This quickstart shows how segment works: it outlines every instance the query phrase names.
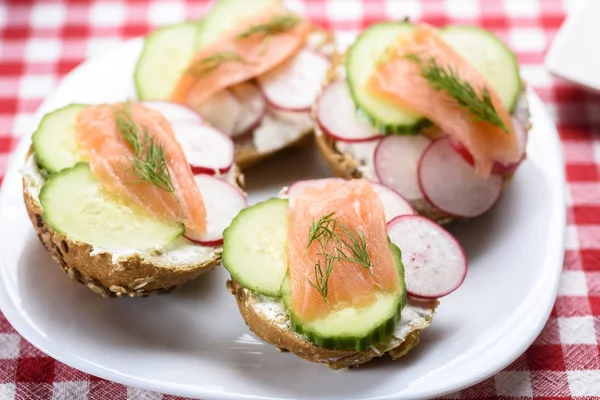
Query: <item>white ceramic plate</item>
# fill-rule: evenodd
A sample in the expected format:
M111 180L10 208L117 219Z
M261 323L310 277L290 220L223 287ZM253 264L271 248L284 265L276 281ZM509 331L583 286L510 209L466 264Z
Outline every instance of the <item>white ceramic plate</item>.
M81 285L71 282L41 246L27 217L22 201L19 167L28 146L28 139L22 142L12 160L3 185L0 199L1 307L7 318L25 338L50 355L71 366L107 379L156 391L206 399L313 398L344 399L423 398L453 392L487 378L517 358L539 334L549 314L555 298L562 261L563 235L565 223L562 162L557 133L540 100L533 92L529 92L534 125L529 146L529 158L522 166L498 206L485 217L455 226L453 230L465 248L470 262L470 269L463 287L442 300L433 325L423 333L421 344L406 357L397 362L379 360L359 369L335 371L302 360L290 354L283 354L257 340L248 330L238 312L234 298L225 291L227 272L221 268L168 295L137 299L103 299ZM85 63L66 78L54 94L47 98L31 125L32 131L43 113L72 102L96 103L123 100L133 96L131 73L141 46L140 39L125 44L112 53ZM251 203L274 195L281 186L298 179L329 176L329 171L313 149L306 149L276 159L246 173Z
M591 90L600 91L600 55L595 38L600 37L600 25L597 18L600 14L600 2L596 0L586 0L574 3L572 8L553 41L545 60L546 67L555 75L572 82L583 86Z

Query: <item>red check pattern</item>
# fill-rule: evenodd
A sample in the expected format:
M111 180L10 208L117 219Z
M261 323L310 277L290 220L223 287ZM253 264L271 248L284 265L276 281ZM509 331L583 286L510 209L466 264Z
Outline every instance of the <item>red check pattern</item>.
M360 29L375 21L408 17L438 25L463 22L483 26L494 31L517 53L525 79L536 89L557 121L563 146L568 189L568 222L564 266L558 299L545 329L530 348L505 370L477 385L447 397L459 399L600 399L600 138L600 96L552 78L542 65L546 52L573 1L542 0L296 0L290 3L317 23L329 29ZM8 155L20 138L31 133L26 130L29 119L55 84L86 57L99 54L125 39L141 35L162 24L201 17L208 6L208 1L83 0L51 1L0 1L0 179L5 170ZM50 358L22 339L0 313L0 399L149 399L170 399L174 397L127 387L87 375Z

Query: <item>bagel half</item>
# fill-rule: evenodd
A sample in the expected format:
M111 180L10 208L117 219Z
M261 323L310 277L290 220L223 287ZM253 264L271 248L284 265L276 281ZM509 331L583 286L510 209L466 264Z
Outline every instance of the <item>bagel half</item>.
M303 336L292 330L290 320L280 300L260 295L242 287L234 278L227 282L227 289L235 298L241 314L248 328L258 337L283 352L289 351L295 355L311 362L323 364L331 369L354 368L375 358L388 355L395 360L405 355L419 343L421 332L430 325L439 302L435 300L425 301L410 299L402 312L402 317L393 336L383 342L364 351L331 350L317 347L311 343Z
M328 165L336 176L347 179L364 178L375 181L379 181L372 165L368 165L369 161L356 159L352 154L344 150L344 144L334 140L323 132L317 121L316 102L311 114L315 123L315 139L319 150ZM460 218L448 214L436 208L425 198L410 200L411 205L420 214L441 224L449 223ZM340 53L335 56L330 69L324 86L336 80L345 79L346 73L345 69L346 53ZM514 114L523 121L527 132L531 129L528 101L527 101L525 85ZM425 128L423 133L433 138L440 133L434 128ZM503 183L505 187L511 182L514 172L503 176Z
M104 297L135 297L170 291L197 277L200 273L213 269L221 260L222 247L205 247L186 244L201 249L179 259L169 254L169 250L157 249L151 252L132 251L123 253L111 251L107 249L96 249L90 244L71 239L63 234L54 231L50 225L44 220L42 207L38 198L39 191L45 180L44 174L37 165L30 147L22 172L23 196L28 215L40 241L52 256L54 260L70 278L85 285L94 292ZM229 180L241 189L243 185L243 176L234 164ZM175 240L185 242L184 237Z

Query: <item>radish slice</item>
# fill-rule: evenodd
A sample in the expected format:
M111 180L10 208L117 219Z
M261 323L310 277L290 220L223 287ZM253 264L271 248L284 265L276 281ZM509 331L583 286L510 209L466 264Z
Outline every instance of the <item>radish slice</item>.
M317 102L317 120L322 130L329 136L336 140L350 142L361 142L375 140L382 137L375 129L366 122L358 118L356 111L356 107L352 98L349 87L345 80L339 80L328 85L321 94Z
M201 104L194 105L192 98L190 101L191 107L207 121L211 125L223 133L228 136L233 136L236 128L236 123L240 118L243 112L243 108L238 99L232 91L226 89L216 93L207 100Z
M259 88L253 83L246 82L241 84L236 85L230 88L231 92L236 96L241 107L241 111L231 134L232 137L237 138L243 136L249 132L253 131L260 123L266 112L266 102Z
M386 220L388 222L398 216L416 214L410 203L399 194L393 190L379 183L373 183L373 187L379 196L384 208Z
M259 84L268 102L278 108L297 111L308 110L314 102L320 90L323 81L326 75L330 62L320 54L314 51L307 49L303 49L295 55L292 59L258 77Z
M207 220L207 226L205 234L200 234L194 230L186 229L184 236L189 240L196 243L207 246L217 246L223 244L223 231L229 226L236 215L248 205L245 197L239 189L225 181L216 177L204 174L195 175L195 181L199 189L203 199L206 210Z
M517 141L521 154L519 161L510 164L506 164L495 162L492 168L492 174L503 175L514 172L526 157L527 131L521 120L517 118L513 118L512 120ZM464 145L452 137L449 137L452 145L457 152L472 166L474 166L474 158Z
M487 180L478 175L475 171L454 149L448 138L444 137L431 143L422 156L418 170L419 185L426 199L437 208L444 212L453 216L469 218L481 215L492 207L498 200L502 192L503 178L499 175L491 175Z
M432 299L446 296L458 288L463 282L467 273L467 263L464 251L460 245L453 236L441 227L427 218L416 215L403 215L395 218L387 224L388 235L393 243L400 248L405 272L405 277L408 294L416 297Z
M163 102L143 102L144 105L161 113L169 122L174 132L176 138L181 145L187 160L195 174L200 173L207 173L211 174L228 172L234 161L234 148L232 140L215 129L203 123L201 118L190 109L175 103Z
M338 181L343 181L343 178L325 178L321 179L309 180L304 180L295 182L288 187L284 192L288 197L289 201L292 203L296 196L303 192L306 188L311 187L316 187L321 188L325 187L329 183Z
M399 193L409 200L415 200L423 197L418 181L417 172L418 165L422 154L431 142L426 136L422 135L410 136L393 135L384 138L379 144L375 152L374 163L376 175L381 183Z

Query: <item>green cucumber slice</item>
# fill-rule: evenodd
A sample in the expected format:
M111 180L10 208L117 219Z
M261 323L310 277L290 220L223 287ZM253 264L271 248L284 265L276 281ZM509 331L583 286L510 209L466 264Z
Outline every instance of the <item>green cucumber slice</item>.
M288 275L282 284L282 296L284 305L289 314L293 329L304 336L312 343L321 348L347 350L363 351L381 342L393 334L407 300L407 295L400 249L390 241L389 246L392 253L399 276L400 288L397 293L379 293L377 301L370 306L362 309L350 308L334 311L323 317L312 321L302 321L294 313L290 306L290 297L291 293Z
M170 243L185 232L182 224L162 222L148 215L142 210L135 210L108 197L101 189L86 163L80 163L51 175L40 190L39 199L43 209L43 218L55 231L63 234L71 239L90 244L94 246L113 250L124 249L145 250Z
M408 110L403 109L392 103L374 96L367 90L366 85L370 76L384 53L399 35L407 34L412 31L413 25L407 22L385 22L372 25L363 32L349 49L346 62L347 79L353 99L357 107L357 112L383 134L401 133L406 134L416 134L429 123L424 117Z
M252 0L251 4L246 0L218 0L203 20L201 30L198 37L197 48L199 49L211 44L221 37L225 32L234 28L241 19L247 18L262 13L266 8L282 4L280 0Z
M276 297L280 296L281 284L287 272L288 267L286 254L289 216L288 209L288 201L284 199L273 198L242 210L234 219L223 235L223 244L222 263L231 275L235 279L244 287L264 295Z
M522 82L519 71L519 66L515 54L496 36L490 31L478 27L457 25L446 27L439 32L442 38L476 69L482 74L496 91L505 106L512 114L522 92Z
M191 61L196 51L201 24L193 22L186 22L162 27L154 31L145 38L143 50L137 61L134 73L134 81L138 100L165 100L169 98L174 87L180 77Z
M75 126L77 114L87 106L82 104L71 104L47 114L43 117L37 129L33 134L32 139L32 145L36 161L40 167L50 173L54 173L73 166L83 160L78 150L78 145L75 130Z

